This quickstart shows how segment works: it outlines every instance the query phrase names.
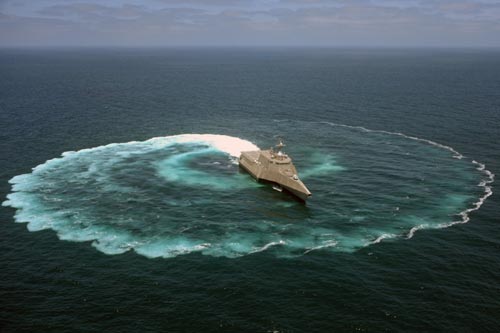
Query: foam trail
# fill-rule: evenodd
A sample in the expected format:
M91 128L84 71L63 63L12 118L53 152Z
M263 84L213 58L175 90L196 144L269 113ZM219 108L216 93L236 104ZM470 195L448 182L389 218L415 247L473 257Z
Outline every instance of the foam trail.
M373 241L368 242L367 245L377 244L384 240L385 239L390 239L395 238L398 236L394 234L382 234Z
M452 148L427 140L385 131L372 131L365 128L325 123L330 126L340 126L356 130L337 129L341 138L345 134L359 137L359 131L383 133L382 139L392 135L432 145L440 149L430 149L430 160L424 156L408 165L406 155L398 154L377 161L381 167L391 166L375 176L363 164L363 155L356 154L356 146L346 146L344 152L354 153L338 156L346 159L346 167L338 165L328 150L317 154L313 149L308 168L324 176L321 180L310 178L319 189L315 198L307 207L290 203L273 192L260 189L245 175L237 172L233 164L242 151L258 150L257 145L243 139L213 134L187 134L153 138L142 142L117 143L75 151L64 152L61 157L49 160L35 167L31 173L14 177L10 180L12 191L2 205L17 208L15 216L16 222L26 222L29 231L53 229L61 240L90 242L97 250L110 255L131 251L149 258L169 258L195 252L207 255L233 258L274 249L273 254L286 257L298 256L322 249L349 252L389 239L412 236L420 229L446 227L453 224L467 222L472 211L477 210L492 193L493 174L481 163L473 161L474 169L468 166L468 160ZM412 170L437 158L440 162L449 160L449 151L457 160L447 169L469 177L454 184L444 203L437 204L427 194L441 188L442 182L432 181L443 170L438 167L423 171L422 175L430 176L425 186L409 189L418 195L413 203L404 195L407 178L394 176L401 171L410 170L406 177L413 177ZM476 178L484 192L472 206L466 205L469 190L477 194ZM333 177L333 172L350 169L348 161L353 163L352 172L347 172L341 177ZM461 210L460 220L449 222L449 215ZM361 150L373 157L380 152L375 144L372 151ZM344 180L342 191L332 192L332 188L341 184ZM389 186L384 192L379 188L382 181ZM452 173L445 180L462 179ZM370 203L372 198L382 201L382 205ZM390 186L399 191L400 196L395 196ZM426 214L428 208L437 209L431 214ZM404 147L422 146L405 143ZM364 134L369 141L372 136ZM481 173L478 178L475 169Z
M161 144L173 142L176 143L193 143L198 142L210 145L214 148L230 155L230 156L238 158L241 154L242 151L246 151L259 150L259 147L252 143L243 139L225 135L211 134L183 134L179 135L153 138L146 141L157 144Z
M470 221L469 213L478 210L483 204L487 198L493 194L492 187L489 185L494 182L495 176L491 171L487 170L485 164L472 160L471 163L475 165L477 170L483 173L487 178L478 182L478 186L483 188L484 194L476 202L472 204L473 207L463 210L456 215L462 216L460 220L447 223L443 223L436 226L431 226L428 224L424 224L412 227L406 236L408 239L413 237L416 231L424 229L435 228L445 228L457 224L462 224ZM376 133L381 133L389 135L397 136L416 141L425 143L448 151L452 153L452 157L459 160L464 159L464 155L463 155L455 149L450 146L426 139L408 135L400 132L394 132L382 130L375 130L360 126L355 126L331 122L325 121L320 122L311 122L313 123L328 124L326 125L355 129L365 132ZM370 244L378 243L384 239L396 237L392 234L390 237L382 235L372 242ZM275 122L283 122L288 120L275 120Z
M461 220L451 222L447 223L439 224L438 228L444 228L458 224L468 223L470 220L469 214L474 211L478 210L483 204L487 198L493 194L492 188L489 184L494 183L495 176L491 171L487 170L485 164L472 160L471 163L477 166L476 170L480 171L486 175L487 179L479 182L478 186L483 187L484 193L473 205L473 207L460 212ZM336 126L341 126L360 129L366 131L400 136L409 139L426 143L449 151L452 153L454 158L462 159L465 157L452 147L435 142L431 140L420 138L413 136L406 135L400 132L394 132L379 130L372 130L359 126L352 126L327 122L326 123ZM412 238L416 231L423 229L428 229L429 225L425 224L412 228L407 235L407 238Z
M424 224L416 226L410 229L406 236L407 240L413 237L416 231L426 229L437 229L446 228L458 224L462 224L466 223L470 221L470 213L479 210L489 196L493 195L492 187L489 185L494 182L495 176L492 172L486 169L485 165L474 160L473 159L471 163L477 166L476 170L480 171L486 175L487 179L481 181L478 186L484 188L484 195L480 197L477 201L472 204L473 207L464 210L458 213L461 218L460 220L453 221L446 223L441 223L435 226L432 226L428 224Z
M265 245L250 252L251 253L255 253L262 252L270 248L271 247L279 245L285 245L286 243L285 241L281 240L279 241L271 242Z
M495 176L492 172L486 169L484 164L478 162L473 159L472 163L477 166L476 170L483 172L487 176L487 180L483 180L477 185L484 188L485 194L476 201L473 205L473 207L467 209L459 213L462 219L458 221L454 221L447 224L443 224L444 227L453 226L451 225L466 223L470 220L469 214L474 211L478 210L484 203L487 198L493 194L492 187L489 185L494 182Z
M334 240L332 240L324 242L324 244L317 246L309 248L305 251L304 250L303 254L306 254L316 250L324 249L333 247L337 246L338 242Z
M427 224L422 224L411 228L409 232L407 233L406 238L409 239L413 237L414 235L418 230L427 229L429 228L429 225Z
M124 210L132 208L126 203L130 200L138 201L137 208L141 209L141 199L147 204L151 198L138 196L137 187L130 187L129 182L148 181L149 176L141 175L156 162L150 162L148 155L154 159L178 157L207 153L213 155L212 151L220 151L236 159L242 151L255 150L259 149L256 145L243 139L224 135L208 134L185 134L171 136L157 137L141 142L113 143L97 147L63 152L60 157L51 159L33 168L31 173L13 177L9 182L13 190L1 205L18 209L15 215L16 222L25 222L29 231L53 229L61 240L78 241L91 241L93 247L106 254L119 254L132 250L148 257L171 257L182 254L210 249L210 242L171 237L155 240L141 236L127 229L138 229L135 219L141 220L141 216L115 211L114 205L122 204ZM193 170L189 174L190 165L178 162L177 169L182 170L180 176L192 176L193 186L207 184L216 188L247 188L244 184L254 184L246 179L241 180L238 174L230 174L224 177ZM178 199L176 195L168 199L168 207L184 207L210 200L202 198L191 199L187 202ZM104 216L79 216L80 212L87 213L86 209L93 211L96 204L104 201L111 205L110 211L103 212ZM186 146L188 153L180 153L175 149L176 145ZM148 191L151 185L139 187L139 191ZM194 145L199 144L203 147L193 147L194 151L188 150ZM155 206L160 214L163 205ZM101 219L111 222L108 224L100 224ZM66 191L74 191L74 198L69 195ZM70 205L69 208L61 209L61 205ZM162 190L166 187L160 184L158 188ZM174 178L170 183L179 182ZM190 226L181 230L190 230ZM214 165L222 164L215 161ZM153 195L157 192L147 192Z
M370 129L360 126L354 126L329 122L319 122L321 123L328 124L334 126L344 127L351 128L373 133L381 133L403 137L409 139L426 143L449 151L453 154L453 158L461 159L465 157L453 148L449 146L438 143L431 140L420 138L414 136L410 136L400 132L394 132L382 130L374 130Z
M442 224L439 224L438 228L443 228L458 224L467 223L470 219L469 214L474 211L478 210L489 196L493 193L492 188L489 184L493 183L495 176L491 171L487 170L485 164L472 160L471 163L477 166L476 170L480 171L486 175L487 179L482 181L477 185L484 188L484 195L479 198L477 202L473 203L473 207L460 212L461 220ZM407 135L400 132L393 132L381 130L373 130L360 126L354 126L329 122L321 122L330 125L358 129L366 132L381 133L398 136L417 141L426 143L449 151L453 154L453 158L462 159L465 157L452 147L430 140ZM412 238L416 231L423 229L428 229L430 225L427 224L421 225L411 228L407 235L407 238ZM379 238L372 243L377 243L388 237Z

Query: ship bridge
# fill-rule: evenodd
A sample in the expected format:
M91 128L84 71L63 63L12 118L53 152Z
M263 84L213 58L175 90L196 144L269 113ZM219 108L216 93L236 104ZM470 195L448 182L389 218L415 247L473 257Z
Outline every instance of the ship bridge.
M276 153L272 150L266 150L261 152L261 158L263 158L267 159L269 163L282 164L289 164L292 162L291 158L287 155L281 152Z

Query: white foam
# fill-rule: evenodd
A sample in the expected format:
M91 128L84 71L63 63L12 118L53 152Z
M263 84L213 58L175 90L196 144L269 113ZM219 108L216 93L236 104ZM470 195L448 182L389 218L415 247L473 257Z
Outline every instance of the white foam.
M239 157L242 151L260 150L257 146L249 141L239 138L225 135L211 134L183 134L179 135L153 138L146 141L152 143L194 143L198 142L207 144L214 148L226 153L233 157Z
M177 143L204 143L216 149L226 153L232 157L238 158L242 151L246 151L259 150L259 147L249 141L239 138L225 135L211 134L183 134L177 135L158 137L152 138L142 142L138 141L131 141L124 143L112 143L96 147L86 148L76 151L67 151L62 153L60 157L51 159L33 168L33 172L41 172L49 166L53 166L53 164L62 161L62 158L77 157L81 153L100 151L119 146L136 145L142 145L146 149L148 145L154 148L162 148L169 145ZM24 181L20 178L27 175L20 175L12 178L9 182L13 184ZM116 152L117 156L122 157L127 157L127 152Z
M192 241L184 238L149 240L139 240L128 232L111 227L108 231L106 226L90 225L84 228L76 221L68 222L64 215L65 211L53 212L45 212L43 206L29 193L34 193L43 181L46 171L66 165L68 160L77 161L81 160L88 163L87 171L82 172L86 177L97 180L103 180L101 186L116 186L116 184L107 184L100 174L101 167L91 160L85 159L87 154L97 154L104 159L98 162L110 166L134 154L142 154L146 152L167 147L177 143L200 143L225 153L234 158L239 157L242 151L259 150L257 146L246 140L225 135L207 134L185 134L153 138L143 142L133 141L125 143L113 143L97 147L63 152L60 157L51 159L33 168L31 173L15 176L9 182L12 186L12 191L1 205L16 208L15 222L26 223L29 231L37 231L50 228L57 232L58 237L62 240L77 241L92 241L92 246L107 254L118 254L126 252L132 249L138 253L150 257L171 257L192 252L210 250L211 244L206 242ZM250 245L240 243L230 245L235 255L250 253ZM62 200L55 198L47 198L43 201ZM270 244L259 250L264 250L271 246ZM118 192L115 187L111 192ZM224 179L221 183L228 180Z
M472 160L472 163L478 166L476 169L484 173L488 178L482 181L477 185L484 188L484 196L479 197L478 201L474 202L471 207L460 212L457 215L461 217L461 219L445 223L441 223L435 226L433 226L426 224L413 227L407 235L408 239L413 237L416 231L423 229L427 229L446 228L458 224L462 224L466 223L470 221L470 213L474 211L479 210L484 203L487 198L493 194L492 188L489 184L494 182L495 175L490 171L485 168L485 165L474 160Z
M464 158L464 156L453 148L449 146L438 143L431 140L420 138L414 136L410 136L400 132L394 132L382 130L374 130L370 129L360 126L354 126L329 122L321 122L323 123L335 126L350 128L357 129L367 132L374 133L382 133L391 135L400 136L409 139L422 142L444 149L449 151L453 154L453 158L460 159Z
M170 239L166 238L167 239L149 240L144 242L134 247L134 251L139 254L151 258L156 258L161 257L165 258L174 257L178 255L191 253L194 252L199 252L211 247L211 243L203 243L197 242L184 238L174 238Z
M270 248L271 247L279 245L285 245L286 243L285 241L281 240L277 241L268 243L263 246L256 249L250 252L251 253L256 253L264 251Z
M484 195L479 198L476 202L472 204L472 207L458 213L461 218L460 220L439 224L437 228L443 228L458 224L466 223L470 221L469 213L478 210L483 204L487 198L493 194L492 188L489 184L493 183L495 176L491 171L487 170L485 164L472 160L471 163L477 166L477 170L485 174L486 179L479 181L481 182L477 185L484 188ZM400 132L395 132L380 130L373 130L360 126L354 126L329 122L321 122L329 125L350 128L361 130L366 132L381 133L398 136L417 141L426 143L433 146L450 151L452 153L452 157L458 159L462 159L465 157L452 147L438 143L434 141L413 136L410 136ZM416 231L423 229L436 228L426 224L414 227L407 233L407 238L412 238ZM371 243L377 243L388 237L383 235Z
M32 174L16 176L10 180L14 193L9 194L3 205L20 209L16 213L16 222L28 222L28 230L35 231L50 228L57 232L60 239L76 241L93 241L92 246L107 254L117 254L132 250L139 254L152 258L159 257L172 257L193 252L199 252L216 256L236 257L252 253L264 252L272 247L283 245L299 254L305 254L316 250L336 247L340 250L353 250L372 244L376 244L386 239L403 236L399 234L376 232L370 237L364 234L356 238L346 237L326 229L313 229L309 226L296 234L300 236L287 236L286 241L267 239L263 241L261 237L262 230L257 233L240 233L216 240L210 239L191 239L171 236L143 238L133 235L126 231L107 227L91 226L82 229L79 221L73 220L77 225L68 225L62 211L60 216L43 212L44 207L36 201L30 203L31 197L22 192L36 192L39 181L43 181L45 172L63 165L69 159L77 163L82 157L90 161L93 155L83 156L79 153L98 152L97 157L104 158L102 163L110 166L133 154L139 154L165 148L175 150L174 144L199 143L210 150L217 149L236 159L244 151L259 150L257 146L250 142L242 139L224 135L206 134L186 134L153 138L143 142L115 143L94 148L84 149L77 152L64 152L60 158L52 159L34 168ZM486 199L493 193L490 185L494 180L494 174L487 170L484 164L472 161L478 171L485 175L478 185L484 189L484 194L469 208L459 213L460 220L436 225L428 224L421 220L408 225L415 225L405 236L410 239L418 230L430 228L443 228L458 223L465 223L470 220L469 215L472 211L479 209ZM394 135L426 143L451 152L454 158L461 159L465 157L452 148L429 140L405 135L397 132L375 131L360 127L330 123L330 125L348 127L368 132L376 132ZM100 166L88 162L87 177L100 180ZM170 159L171 165L167 164L168 177L174 177L184 170L175 170L175 158L181 158L177 156ZM237 183L225 177L221 182L220 188L237 188ZM326 173L339 170L333 159L323 166ZM200 182L202 175L191 173L178 178ZM217 178L204 180L213 188L218 188L213 183ZM100 186L118 186L115 184L106 184L105 179ZM111 192L119 192L119 188L113 188ZM367 239L376 238L375 240L365 243ZM139 147L139 152L134 152L134 147ZM289 226L281 226L282 230L286 230ZM181 205L180 201L171 203ZM105 150L114 147L119 149ZM310 236L303 239L304 234Z
M385 233L376 238L374 241L368 242L368 245L374 244L378 244L379 243L383 240L385 239L389 239L397 237L397 235L393 234L389 234Z
M455 221L443 225L446 227L456 224L467 223L470 219L469 214L474 211L478 210L484 203L487 198L493 194L492 187L489 185L494 182L495 175L490 171L486 169L485 165L474 160L473 159L472 163L477 166L476 170L483 172L488 178L482 181L477 185L484 188L484 195L479 198L474 204L473 202L473 207L467 209L457 214L461 216L461 220Z
M411 228L409 232L407 233L406 238L408 239L412 238L417 231L422 229L426 229L430 226L427 224L422 224Z
M321 245L309 248L305 251L304 250L303 254L306 254L312 251L328 248L334 247L337 246L338 242L334 240L324 241Z

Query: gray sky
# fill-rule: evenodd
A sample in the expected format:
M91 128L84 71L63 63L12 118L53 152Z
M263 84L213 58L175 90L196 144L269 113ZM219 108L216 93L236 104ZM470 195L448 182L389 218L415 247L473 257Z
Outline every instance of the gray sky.
M266 45L287 46L449 46L500 46L500 0L329 0L107 0L0 0L0 46L227 46Z

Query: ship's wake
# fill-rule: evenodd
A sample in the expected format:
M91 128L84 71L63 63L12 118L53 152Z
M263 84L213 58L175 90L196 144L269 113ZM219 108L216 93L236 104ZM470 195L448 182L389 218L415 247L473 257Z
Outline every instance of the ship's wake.
M29 231L53 229L62 240L88 242L105 254L118 254L132 250L147 257L170 257L195 252L214 256L237 257L262 251L278 256L298 256L320 249L350 252L388 238L409 238L419 229L444 227L469 221L469 213L478 209L491 192L490 184L494 176L480 163L467 159L450 147L401 134L328 123L301 124L297 127L309 135L299 143L291 139L288 152L294 160L301 177L314 194L306 206L291 197L255 182L251 177L238 169L237 158L242 151L259 149L256 145L243 139L223 135L191 134L154 138L146 141L112 144L63 154L34 168L30 173L11 178L12 190L3 205L16 208L15 221L27 224Z

